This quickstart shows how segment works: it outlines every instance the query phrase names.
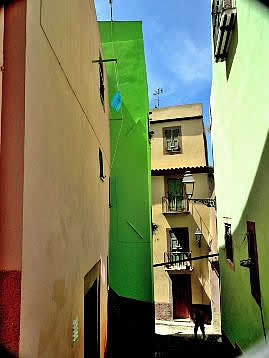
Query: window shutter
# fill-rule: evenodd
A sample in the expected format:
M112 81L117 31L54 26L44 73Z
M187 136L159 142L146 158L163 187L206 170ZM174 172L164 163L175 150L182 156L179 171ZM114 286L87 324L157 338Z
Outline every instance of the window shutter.
M172 141L170 140L166 140L166 147L167 151L171 151L172 149Z
M172 232L170 232L170 239L171 247L171 251L177 251L178 249L178 241L174 233Z
M177 151L179 150L179 130L180 129L176 128L172 130L172 150Z
M258 255L256 239L256 235L255 224L254 222L249 222L248 220L247 224L248 240L248 248L249 258L251 259L252 265L250 268L250 278L251 292L257 303L259 306L261 303L261 298L260 281L259 274Z
M172 132L173 140L177 138L178 140L179 133L179 129L177 128L173 129Z
M231 0L223 0L223 8L226 9L234 7L233 6L233 1Z
M165 137L167 140L171 140L172 134L171 132L173 131L171 129L167 129L164 131Z
M165 144L164 142L165 148L165 150L168 152L179 152L181 148L180 147L180 139L179 137L181 133L180 131L180 127L170 127L172 128L168 128L164 129L164 136Z
M233 246L231 230L231 225L226 223L225 224L225 242L226 254L226 258L232 262L233 262Z
M179 150L179 143L178 139L179 138L175 139L174 138L172 146L172 150L177 151Z
M171 145L172 147L172 130L170 129L166 129L164 132L166 140L166 149L167 151L171 151L172 150Z

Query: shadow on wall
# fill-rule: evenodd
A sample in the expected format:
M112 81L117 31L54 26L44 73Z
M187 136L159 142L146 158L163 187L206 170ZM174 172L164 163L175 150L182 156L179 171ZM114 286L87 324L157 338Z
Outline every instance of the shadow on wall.
M3 358L15 358L18 356L16 355L12 353L11 353L4 348L5 347L0 346L0 357Z
M269 1L267 0L255 0L262 4L267 8L269 9Z
M155 329L155 314L154 303L142 301L120 296L110 287L109 291L108 306L108 356L123 357L127 356L132 357L150 357L153 349L153 340Z
M198 286L202 295L202 304L206 305L210 305L211 301L207 293L204 288L205 282L203 283L199 278L195 272L194 271L193 278L195 282L195 285L199 285Z
M234 59L236 54L238 43L238 21L236 20L233 31L231 41L229 48L229 52L228 57L226 63L226 76L228 82Z
M237 226L233 231L233 236L236 237L240 230L242 224L246 224L247 208L251 206L252 208L252 213L255 209L255 216L259 218L259 212L264 215L264 220L262 220L264 224L268 218L266 214L266 203L268 206L269 192L268 182L269 172L269 131L268 131L263 150L259 163L257 167L257 171L250 191L248 197L245 207L243 211L239 222ZM219 248L225 250L225 245ZM259 198L259 200L256 199Z
M268 304L266 304L269 296L269 287L264 279L269 271L269 262L267 259L267 253L269 249L269 244L267 238L267 233L269 230L268 218L269 202L269 188L268 184L269 170L269 134L268 132L262 154L258 165L256 174L244 209L238 224L232 234L234 239L235 257L235 264L238 268L237 270L245 270L245 268L239 266L239 260L246 259L248 254L247 249L247 240L245 240L245 235L247 231L247 220L256 221L256 230L258 251L259 269L261 284L261 291L263 306L265 321L265 329L267 332L269 322L268 318L269 310ZM236 338L248 344L253 343L262 337L264 333L263 332L262 322L260 322L260 330L257 330L256 335L252 337L252 342L248 341L249 330L253 330L250 324L249 329L236 330L241 334ZM251 302L251 294L250 285L245 283L249 281L249 275L245 276L246 278L237 290L240 290L241 297L246 297L246 302ZM239 308L242 315L246 314L244 310L247 306ZM233 286L229 288L236 287L238 283L232 282ZM249 316L249 321L254 319L253 314ZM260 315L259 313L255 320L260 321ZM225 250L224 246L221 246L221 251ZM229 285L229 279L226 279L227 285ZM225 298L228 304L229 297ZM238 271L241 278L242 274ZM225 323L223 326L225 332ZM224 277L225 276L221 276L223 281Z
M184 128L184 132L182 134L183 137L188 136L197 136L202 134L203 132L203 128L199 126L195 125L184 125L187 120L188 122L188 118L185 122L185 120L182 120L182 127ZM176 122L163 122L165 123L161 123L163 128L170 127L179 126L180 124L173 124ZM155 130L155 132L153 136L153 140L155 138L163 138L163 131L161 130ZM151 128L152 129L154 130L154 122L150 122ZM193 118L189 118L190 121Z

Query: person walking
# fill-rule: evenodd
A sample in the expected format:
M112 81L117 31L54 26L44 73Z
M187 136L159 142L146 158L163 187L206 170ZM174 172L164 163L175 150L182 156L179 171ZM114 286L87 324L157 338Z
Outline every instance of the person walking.
M195 339L197 339L197 335L199 327L200 327L203 336L203 340L205 340L205 314L204 310L199 307L192 309L192 319L195 325L194 328L194 333Z

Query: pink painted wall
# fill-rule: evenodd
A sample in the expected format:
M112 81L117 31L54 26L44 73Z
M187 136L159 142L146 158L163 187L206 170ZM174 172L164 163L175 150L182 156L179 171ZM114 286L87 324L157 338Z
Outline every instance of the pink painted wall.
M22 244L23 218L23 193L24 171L24 139L25 117L25 54L26 32L26 0L14 0L1 7L1 49L3 49L3 58L1 58L3 69L1 73L2 84L1 97L1 145L0 168L0 303L1 307L0 318L0 345L13 353L18 354L19 350L20 328L21 286Z
M0 180L0 232L1 236L0 245L0 269L21 269L22 235L23 182L24 174L24 136L25 114L25 24L26 2L23 0L15 0L5 5L4 30L4 66L2 90L1 137Z

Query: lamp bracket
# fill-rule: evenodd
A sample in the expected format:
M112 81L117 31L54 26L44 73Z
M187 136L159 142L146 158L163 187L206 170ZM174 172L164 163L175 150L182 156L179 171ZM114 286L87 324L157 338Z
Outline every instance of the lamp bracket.
M202 204L207 206L208 207L212 207L216 208L216 199L207 198L203 199L198 199L200 198L192 199L194 198L190 199L188 200L190 200L194 202L194 203L198 202Z

